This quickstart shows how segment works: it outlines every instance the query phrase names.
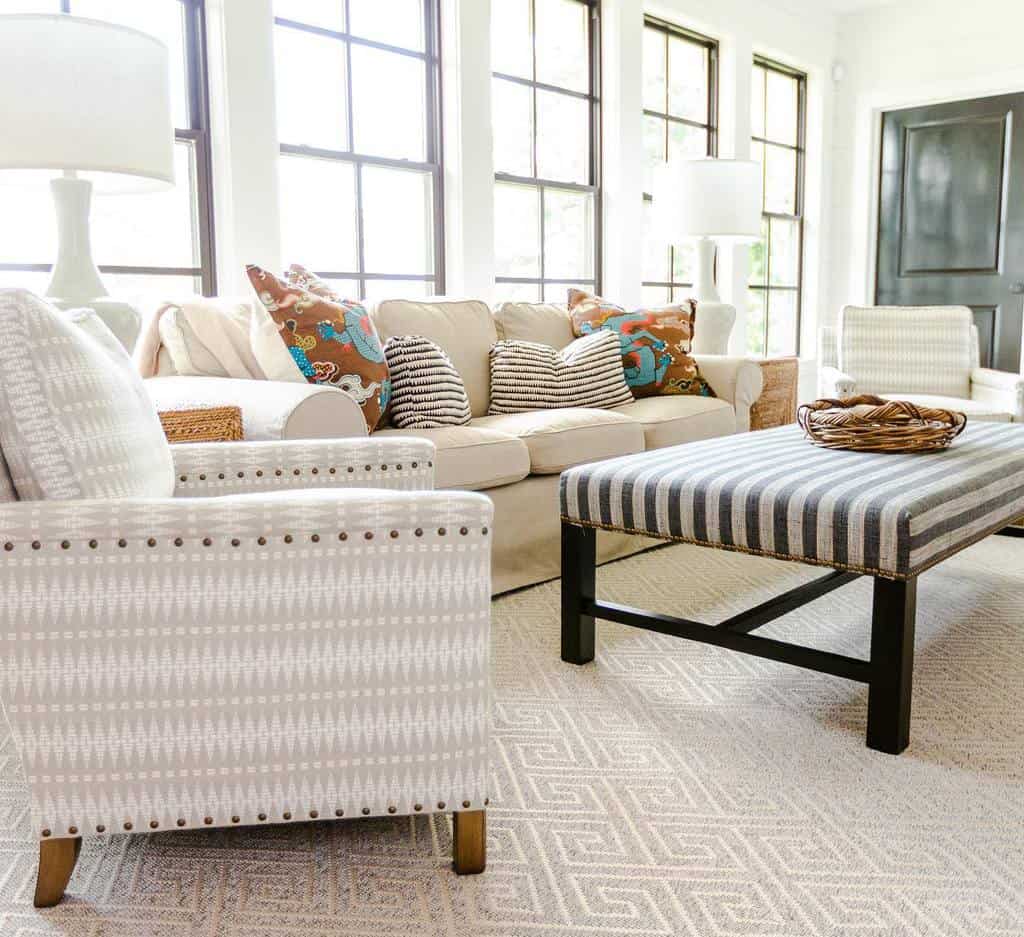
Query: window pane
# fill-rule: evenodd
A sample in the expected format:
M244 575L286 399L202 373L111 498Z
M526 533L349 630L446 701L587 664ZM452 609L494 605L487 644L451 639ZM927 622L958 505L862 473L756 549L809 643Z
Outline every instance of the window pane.
M645 181L645 188L649 191L652 187L652 174L655 167L666 160L666 137L668 120L661 118L644 115L643 120L643 141L648 172L648 177Z
M590 246L592 242L593 214L593 196L589 193L570 192L547 188L544 193L545 278L588 279L593 278L593 266Z
M544 83L581 92L588 92L590 88L588 42L588 26L589 8L579 0L535 0L537 80Z
M766 167L765 172L765 211L787 214L796 214L796 177L797 155L795 151L780 147L766 145L765 150Z
M646 286L642 288L642 301L644 305L657 307L665 305L670 302L670 290L666 287L652 287Z
M552 303L566 306L568 302L568 295L570 290L575 289L591 293L595 290L593 283L579 282L575 283L545 283L543 287L543 301L547 303Z
M356 151L363 154L421 161L426 160L425 95L426 70L423 61L403 55L355 45L352 49L354 127Z
M60 0L7 0L3 8L4 15L10 14L35 13L60 13Z
M708 51L704 46L675 37L669 37L669 113L676 116L707 123L708 119Z
M56 260L57 240L54 204L44 176L33 172L6 171L0 174L0 218L6 219L8 223L0 224L0 261L7 263L52 263ZM17 224L9 223L11 219L19 219Z
M527 186L499 183L495 187L495 240L496 268L498 276L521 277L540 277L540 201L539 190L532 186Z
M344 299L357 301L360 297L359 281L348 279L340 279L326 278L324 281L339 295Z
M283 257L287 263L299 263L313 270L340 272L356 271L357 267L355 178L353 164L310 158L283 156L279 161Z
M274 35L278 125L279 139L284 143L341 151L348 150L346 115L346 81L345 42L286 27L277 27Z
M344 11L344 0L274 0L274 12L275 16L338 31L345 31Z
M771 290L768 294L768 329L767 352L768 356L795 355L797 344L797 295L796 291L780 290Z
M656 235L653 219L653 203L645 199L643 206L643 243L642 278L644 282L669 282L669 275L670 252L668 244Z
M750 253L750 274L749 283L753 285L767 285L767 258L768 232L769 222L767 218L762 218L761 223L762 234L761 239L751 244Z
M192 143L177 143L175 150L176 185L165 190L142 194L98 197L93 202L91 225L95 261L101 265L199 267L197 240L195 236L196 173Z
M703 128L699 128L684 124L669 122L669 161L674 162L679 160L699 158L707 155L708 144L707 131Z
M765 332L766 314L765 303L766 291L760 290L749 290L747 295L748 305L747 334L747 350L749 354L758 355L765 355Z
M530 0L499 0L491 5L492 53L492 67L495 72L533 79L533 61L532 34L530 20Z
M767 137L772 140L792 145L798 145L798 81L791 77L770 70L766 75L767 97Z
M677 283L692 283L696 280L697 260L697 247L691 240L685 243L675 246L673 254L672 282Z
M435 294L433 281L411 280L378 280L372 279L366 281L366 300L376 302L384 300L423 298Z
M589 184L589 154L590 150L589 105L587 101L557 93L537 91L537 173L540 178L584 184Z
M533 92L531 88L495 77L492 82L492 92L494 147L494 162L496 172L531 177L534 173L532 162L533 140Z
M187 64L186 49L184 34L184 8L180 0L153 0L143 3L138 0L73 0L71 10L76 16L107 20L129 26L158 37L168 45L170 54L172 110L175 126L182 129L189 128Z
M404 48L420 51L424 50L423 0L349 0L350 31L353 35Z
M771 222L770 259L770 281L772 285L799 286L799 222L773 218Z
M752 72L751 117L752 136L759 137L764 137L765 133L765 69L755 65Z
M666 34L660 30L649 28L644 29L643 62L643 107L648 110L652 110L665 113L667 98L666 79Z
M499 302L541 302L541 288L539 284L529 283L500 283L496 283L496 291Z
M50 277L50 273L0 270L0 289L11 288L17 288L26 289L34 293L38 296L44 296Z
M174 301L190 296L199 294L201 286L197 279L189 277L150 275L118 274L103 274L103 282L113 297L144 309L169 300Z
M365 166L362 172L364 244L366 272L375 273L428 274L433 270L433 179L429 173L372 166Z

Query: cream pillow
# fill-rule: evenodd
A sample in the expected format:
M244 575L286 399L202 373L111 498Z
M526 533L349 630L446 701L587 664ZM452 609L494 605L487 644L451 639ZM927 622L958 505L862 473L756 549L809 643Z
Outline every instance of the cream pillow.
M146 497L163 498L173 495L174 477L170 449L155 410L128 355L104 323L90 309L64 313L24 289L0 290L0 444L19 496L26 500Z

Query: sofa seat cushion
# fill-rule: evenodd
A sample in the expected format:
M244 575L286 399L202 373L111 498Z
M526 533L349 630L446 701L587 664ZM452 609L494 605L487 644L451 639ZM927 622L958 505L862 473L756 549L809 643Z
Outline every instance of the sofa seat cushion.
M430 439L438 449L435 458L435 484L436 488L478 491L520 481L530 473L530 454L525 443L513 435L488 428L469 425L465 426L450 426L428 429L399 429L389 428L378 431L374 436L383 438L404 436Z
M646 450L658 449L694 441L731 434L736 431L736 416L733 406L725 400L699 396L666 396L644 398L616 409L616 413L626 416L642 425Z
M945 409L963 413L971 420L986 422L1012 422L1011 412L998 410L987 402L952 396L906 393L888 393L883 395L884 399L907 401L919 406L940 409Z
M499 431L517 437L525 443L529 450L531 475L558 474L571 466L644 451L644 437L641 425L618 411L584 408L558 409L488 416L475 419L471 426Z

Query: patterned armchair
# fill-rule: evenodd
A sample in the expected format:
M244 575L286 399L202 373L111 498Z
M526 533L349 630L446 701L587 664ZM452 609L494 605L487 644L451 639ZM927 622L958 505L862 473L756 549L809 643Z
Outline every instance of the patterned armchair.
M971 310L966 307L861 307L847 306L842 310L836 329L822 329L821 336L819 393L825 397L840 397L864 393L965 412L969 419L993 421L1024 421L1024 376L979 367L979 341Z
M0 695L22 759L30 793L32 825L41 843L35 905L55 905L65 892L83 836L453 811L455 870L469 874L484 869L487 761L491 503L482 495L432 491L434 445L417 439L202 444L171 447L153 433L141 383L111 367L110 352L64 323L47 343L39 334L58 313L31 297L0 293L0 326L30 323L21 333L42 356L56 346L69 366L66 388L46 388L26 371L10 378L8 344L0 337L0 437L11 473L0 472ZM166 459L170 496L122 492L129 465ZM38 395L31 418L11 417L15 391ZM135 420L133 449L122 448L122 419ZM27 500L33 484L42 484L42 498ZM110 381L120 381L117 399L109 398Z

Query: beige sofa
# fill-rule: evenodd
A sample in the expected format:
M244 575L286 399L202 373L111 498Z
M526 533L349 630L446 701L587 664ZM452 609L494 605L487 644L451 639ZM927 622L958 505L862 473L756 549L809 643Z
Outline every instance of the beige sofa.
M763 390L760 365L745 358L696 354L701 369L717 396L713 398L681 396L646 398L613 410L565 409L489 417L489 352L498 339L525 339L562 348L574 339L565 308L547 304L504 303L493 310L482 301L436 299L420 301L392 300L379 303L371 312L382 339L405 334L424 335L444 348L465 382L474 418L469 425L428 430L381 429L375 434L384 437L418 436L428 438L436 445L436 487L484 492L494 501L493 586L495 594L557 577L559 570L558 474L569 466L749 430L749 409ZM158 378L146 382L160 409L234 401L244 409L246 439L355 436L366 433L357 405L339 391L311 386L178 375L168 357L162 356ZM599 540L600 562L631 554L655 542L603 531Z

